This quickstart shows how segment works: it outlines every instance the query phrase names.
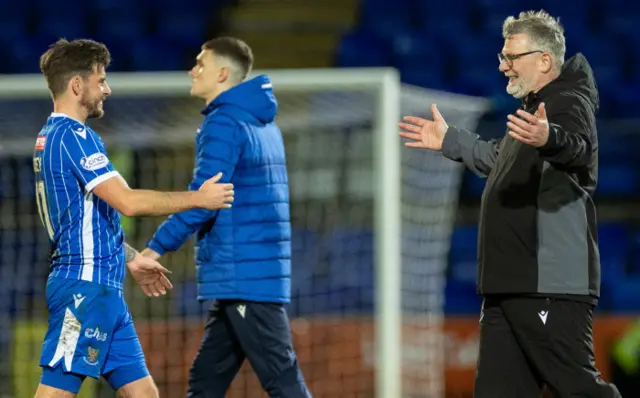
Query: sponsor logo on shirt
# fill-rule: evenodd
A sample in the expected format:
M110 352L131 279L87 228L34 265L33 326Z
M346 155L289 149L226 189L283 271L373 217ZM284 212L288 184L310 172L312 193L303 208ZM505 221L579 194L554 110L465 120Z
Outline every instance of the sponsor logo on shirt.
M87 157L83 157L80 162L80 163L84 169L91 171L97 170L106 166L109 164L108 158L105 154L101 153L96 153Z
M44 136L38 136L36 140L35 149L35 150L40 151L45 149L46 139L48 137Z
M107 339L107 333L104 333L99 330L99 328L86 328L84 336L88 339L94 339L100 342L105 342Z

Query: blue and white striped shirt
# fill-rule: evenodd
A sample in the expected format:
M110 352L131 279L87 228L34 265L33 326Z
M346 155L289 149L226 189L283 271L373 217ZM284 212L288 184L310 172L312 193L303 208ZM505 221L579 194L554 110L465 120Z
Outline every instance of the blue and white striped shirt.
M100 137L88 127L64 114L52 113L37 138L33 162L35 176L37 202L41 220L54 247L50 267L50 277L80 279L121 289L125 275L124 236L118 211L91 192L97 185L111 178L120 176L109 161L105 147Z

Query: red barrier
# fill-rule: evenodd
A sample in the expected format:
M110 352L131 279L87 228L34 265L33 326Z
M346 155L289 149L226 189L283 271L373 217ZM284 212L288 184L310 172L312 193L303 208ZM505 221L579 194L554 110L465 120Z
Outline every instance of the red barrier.
M292 322L293 338L299 361L314 397L373 397L374 374L373 326L370 319L353 320L325 319L297 319ZM428 373L429 363L433 358L428 349L428 344L445 344L445 385L448 398L470 397L473 387L478 341L478 319L474 318L447 318L444 325L445 334L441 335L417 322L413 325L406 325L403 331L404 350L403 355L403 384L405 394L417 396L424 395L430 377L442 378L442 374ZM200 320L177 320L169 322L165 321L149 322L135 321L144 348L151 372L161 391L161 396L170 397L185 396L188 371L200 343L203 325ZM627 317L597 317L594 327L595 331L596 361L605 379L609 379L608 353L613 342L635 318ZM260 389L258 381L251 371L250 366L246 362L227 397L234 398L254 397Z

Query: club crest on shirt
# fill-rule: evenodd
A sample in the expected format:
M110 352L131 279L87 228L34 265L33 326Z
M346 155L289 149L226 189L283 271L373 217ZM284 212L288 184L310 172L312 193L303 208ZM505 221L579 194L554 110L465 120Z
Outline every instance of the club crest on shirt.
M108 165L109 161L106 155L102 153L96 153L87 157L83 157L80 161L81 166L86 170L93 171L104 167Z
M99 350L91 347L88 347L88 355L83 358L84 362L88 364L94 366L92 365L97 365L98 361L98 358Z

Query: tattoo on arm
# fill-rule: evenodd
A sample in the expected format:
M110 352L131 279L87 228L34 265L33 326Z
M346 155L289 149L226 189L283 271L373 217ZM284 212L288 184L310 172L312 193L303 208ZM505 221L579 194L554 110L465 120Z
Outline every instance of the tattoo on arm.
M128 263L132 261L139 253L132 247L129 244L125 243L125 262Z

